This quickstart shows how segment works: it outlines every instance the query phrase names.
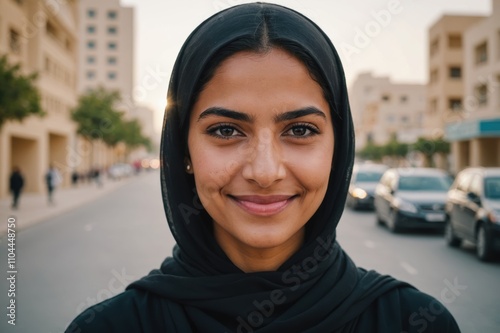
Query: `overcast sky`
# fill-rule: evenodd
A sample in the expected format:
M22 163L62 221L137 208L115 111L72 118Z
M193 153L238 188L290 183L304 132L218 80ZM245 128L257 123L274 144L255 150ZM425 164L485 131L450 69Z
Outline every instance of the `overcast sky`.
M328 35L341 56L348 84L352 83L360 72L370 71L376 75L388 76L396 82L426 83L428 77L427 62L427 38L428 28L444 14L489 15L491 11L491 0L309 0L305 1L293 0L277 0L273 2L297 10L316 22ZM194 28L205 19L220 10L234 5L254 1L228 0L121 0L122 5L135 7L135 98L141 104L145 104L155 110L156 129L160 130L166 99L166 92L172 67L183 42Z

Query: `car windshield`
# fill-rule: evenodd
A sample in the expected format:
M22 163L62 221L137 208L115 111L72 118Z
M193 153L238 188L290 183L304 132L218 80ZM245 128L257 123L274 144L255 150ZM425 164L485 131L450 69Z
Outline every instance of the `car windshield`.
M485 178L485 196L486 198L491 199L500 200L500 177L488 177L490 178Z
M402 176L399 181L398 189L405 191L438 191L442 192L447 191L451 185L452 181L451 177L445 176Z
M355 181L358 182L378 182L380 179L383 173L384 172L370 171L363 171L357 173Z

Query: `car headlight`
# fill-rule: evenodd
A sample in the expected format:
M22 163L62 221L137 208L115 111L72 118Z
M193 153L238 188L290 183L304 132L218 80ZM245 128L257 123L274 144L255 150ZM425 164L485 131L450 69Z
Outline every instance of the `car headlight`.
M490 213L488 215L489 219L491 222L500 224L500 211L490 211Z
M395 207L396 207L401 211L403 211L413 213L417 213L418 211L417 207L413 204L409 202L403 200L399 198L395 198L393 202Z
M361 199L363 199L367 197L367 192L364 190L360 188L355 188L352 193L353 197Z

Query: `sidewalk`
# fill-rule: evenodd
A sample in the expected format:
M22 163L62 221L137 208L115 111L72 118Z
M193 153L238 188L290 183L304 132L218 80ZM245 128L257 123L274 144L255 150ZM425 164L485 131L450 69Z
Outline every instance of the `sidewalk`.
M38 223L59 215L89 202L97 199L110 192L111 192L132 180L143 175L140 175L114 181L105 178L102 186L99 188L95 182L79 184L75 187L71 187L54 190L54 204L48 205L47 193L22 193L20 198L18 210L12 210L11 205L12 201L11 197L5 198L0 200L0 237L3 237L7 232L7 221L10 216L16 218L16 232L25 229Z

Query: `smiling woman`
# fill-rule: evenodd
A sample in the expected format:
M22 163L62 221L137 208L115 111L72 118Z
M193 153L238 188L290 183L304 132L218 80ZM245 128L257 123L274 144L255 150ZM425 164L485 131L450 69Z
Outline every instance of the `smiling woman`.
M350 180L354 153L354 136L343 70L338 55L326 35L311 21L297 12L277 5L256 3L236 6L217 14L203 22L189 37L179 53L170 82L161 149L162 164L161 183L167 220L177 243L172 258L167 258L159 269L129 286L125 292L85 311L68 327L68 332L407 332L460 332L454 320L441 303L403 282L356 267L335 240L335 230L342 214Z

